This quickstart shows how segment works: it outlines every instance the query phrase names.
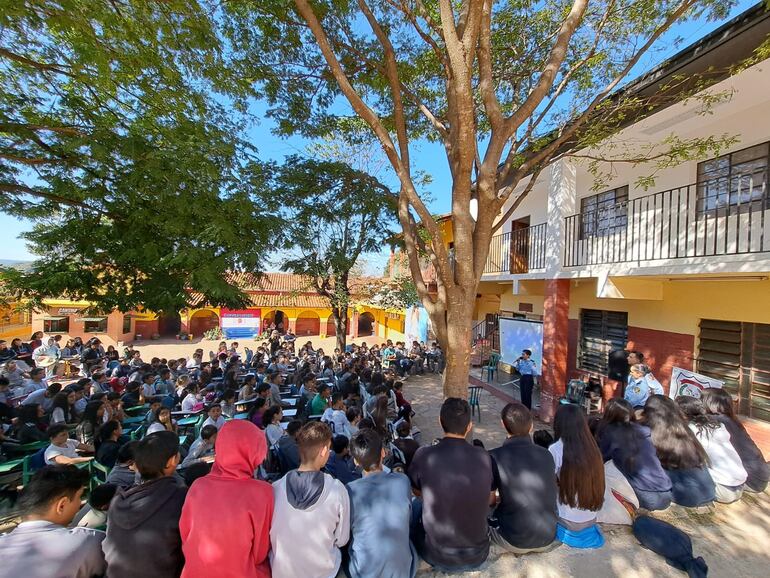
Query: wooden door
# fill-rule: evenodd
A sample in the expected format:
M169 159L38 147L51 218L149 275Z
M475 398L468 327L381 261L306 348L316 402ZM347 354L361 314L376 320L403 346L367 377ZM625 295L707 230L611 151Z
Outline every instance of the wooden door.
M512 226L510 242L510 272L513 274L522 274L528 272L529 251L529 216L512 222Z

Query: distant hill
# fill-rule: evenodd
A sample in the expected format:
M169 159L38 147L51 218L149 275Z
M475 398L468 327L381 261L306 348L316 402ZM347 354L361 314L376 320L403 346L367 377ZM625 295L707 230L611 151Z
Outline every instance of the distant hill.
M32 261L26 261L7 259L0 259L0 266L7 267L11 267L22 270L26 270L32 265Z

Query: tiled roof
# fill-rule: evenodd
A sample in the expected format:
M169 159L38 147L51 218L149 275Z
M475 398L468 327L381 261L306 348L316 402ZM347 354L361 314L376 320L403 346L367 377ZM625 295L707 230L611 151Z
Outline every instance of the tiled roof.
M306 277L289 273L269 272L258 276L252 273L238 272L230 272L228 275L228 282L240 287L245 291L276 292L286 293L289 292L313 292L312 281Z
M329 303L327 299L318 295L292 295L262 294L256 293L250 295L252 306L258 308L278 308L283 307L306 308L329 308Z

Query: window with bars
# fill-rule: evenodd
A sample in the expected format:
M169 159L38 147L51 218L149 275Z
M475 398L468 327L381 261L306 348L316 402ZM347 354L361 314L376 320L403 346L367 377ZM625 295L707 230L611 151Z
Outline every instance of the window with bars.
M627 209L628 199L628 186L626 185L581 199L581 226L580 235L581 239L592 237L609 235L618 229L625 230L628 220L628 213Z
M767 198L768 176L768 169L770 153L770 143L766 142L712 159L698 164L697 185L697 210L699 214L708 213L724 215L731 215L749 211L770 208Z
M600 374L606 375L608 370L608 356L611 351L625 348L628 338L628 313L620 312L586 309L582 309L580 320L580 347L578 355L578 368Z
M122 324L122 334L126 334L131 332L131 322L132 316L129 314L125 314L127 315L123 315Z

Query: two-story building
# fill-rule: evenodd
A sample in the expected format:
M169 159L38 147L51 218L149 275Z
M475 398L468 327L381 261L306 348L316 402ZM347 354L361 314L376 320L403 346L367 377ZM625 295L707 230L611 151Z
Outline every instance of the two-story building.
M706 158L657 171L654 187L645 189L637 182L652 171L652 165L613 164L611 180L598 191L586 162L567 154L543 171L529 194L493 239L477 298L476 318L479 323L500 314L543 319L544 338L542 393L545 406L562 396L567 380L585 372L604 379L609 351L628 347L642 351L658 379L668 387L674 365L720 379L738 397L740 413L770 421L770 88L770 59L741 70L736 69L770 34L770 12L757 5L684 50L635 82L628 90L652 92L672 78L724 70L721 80L707 90L733 95L715 106L711 115L701 115L693 101L681 100L631 122L614 139L627 142L656 143L673 134L683 138L730 135L738 141L716 158Z

